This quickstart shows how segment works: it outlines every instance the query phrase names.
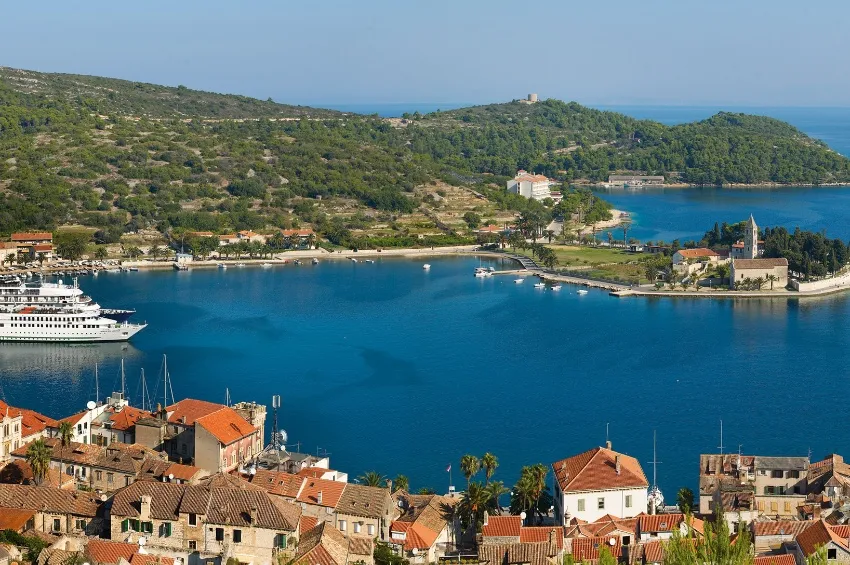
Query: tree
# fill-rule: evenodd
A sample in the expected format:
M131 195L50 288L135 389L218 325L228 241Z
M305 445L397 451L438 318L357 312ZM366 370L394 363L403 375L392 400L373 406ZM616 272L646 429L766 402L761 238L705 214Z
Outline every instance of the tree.
M612 554L608 547L602 544L599 549L597 565L617 565L617 560Z
M485 485L489 484L490 480L496 469L499 465L497 457L493 454L488 452L481 457L480 464L481 468L484 470L485 476Z
M86 246L90 239L90 235L86 232L63 231L56 234L54 240L57 255L68 260L77 260L85 253Z
M373 471L369 471L361 475L358 479L362 484L366 486L377 487L381 487L385 486L386 482L386 477L378 472Z
M766 280L771 283L770 284L770 290L774 290L774 282L778 282L780 280L777 276L773 274L770 274L766 276Z
M58 428L58 434L63 451L63 455L60 459L60 466L59 470L61 476L63 469L62 469L64 462L64 450L70 445L73 434L73 425L67 421L61 421ZM61 485L61 479L60 481L60 487Z
M46 253L42 252L41 252L37 254L37 259L38 261L40 266L43 266L43 264L46 259Z
M828 556L827 549L826 545L821 545L816 548L814 553L810 555L806 558L806 565L828 565Z
M108 254L107 250L105 246L98 246L96 250L95 251L95 258L99 260L103 260L107 258Z
M393 482L396 489L399 489L408 492L410 487L408 477L402 474L398 474L395 478Z
M468 488L472 477L477 474L480 469L480 460L474 455L467 454L461 457L460 465L462 472L466 479Z
M156 261L160 255L162 255L163 250L160 246L155 244L156 245L151 246L148 251L148 255L150 256Z
M511 514L527 513L533 524L536 520L535 515L539 519L547 511L552 501L551 495L546 484L546 478L549 468L542 464L536 464L529 466L524 466L521 470L520 478L512 490L511 509Z
M504 485L503 481L494 481L485 485L484 489L487 493L489 497L489 502L487 507L488 511L498 514L501 514L500 498L504 495L510 492Z
M382 541L376 542L373 554L375 565L409 565L410 561L397 554L386 542Z
M475 212L469 211L464 214L463 219L466 223L470 229L474 229L480 226L481 222L481 216Z
M681 487L677 493L677 503L680 511L685 514L690 514L694 506L694 494L692 490L687 487Z
M509 236L508 241L513 251L517 248L524 249L526 246L526 240L522 233L518 230L514 230Z
M43 440L40 438L31 443L27 448L26 457L26 461L31 467L36 485L41 485L48 472L51 458L51 452Z
M552 240L555 236L556 235L554 230L551 230L547 229L544 233L547 238L549 244L551 244Z
M139 257L142 253L141 249L139 247L135 246L131 246L126 250L126 254L132 259L135 259Z
M484 510L486 509L491 497L488 492L482 484L478 482L472 482L469 485L460 502L459 513L462 522L468 527L474 526L476 532L479 529Z
M728 524L722 510L718 509L713 522L706 521L704 525L704 537L700 539L693 538L693 532L690 527L688 533L683 535L678 530L674 531L672 538L666 543L664 559L665 565L752 565L753 559L749 529L745 527L738 528L738 536L733 542ZM688 515L689 525L691 519Z

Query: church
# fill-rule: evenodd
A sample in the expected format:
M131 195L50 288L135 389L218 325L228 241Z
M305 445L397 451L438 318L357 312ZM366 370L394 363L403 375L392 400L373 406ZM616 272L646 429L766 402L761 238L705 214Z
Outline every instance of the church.
M763 254L763 242L759 241L758 227L752 215L747 221L743 242L739 242L733 245L730 255L732 259L730 270L730 288L734 287L735 283L748 279L755 280L760 278L767 281L770 276L777 278L771 282L766 283L770 288L781 289L788 285L788 261L784 258L761 258Z

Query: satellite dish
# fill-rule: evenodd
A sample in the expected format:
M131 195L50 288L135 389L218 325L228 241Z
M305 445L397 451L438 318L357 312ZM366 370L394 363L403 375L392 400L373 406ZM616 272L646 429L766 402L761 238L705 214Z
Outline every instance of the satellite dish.
M173 473L169 473L168 477L170 481L174 479L174 477Z
M249 474L253 476L254 475L256 475L257 470L255 467L251 467L249 470Z
M526 512L521 512L520 515L521 520L525 520L527 515Z
M138 544L139 546L143 546L146 545L146 538L143 536L138 539Z
M102 502L106 502L108 498L105 494L102 494L100 497L100 499Z
M286 443L288 439L288 435L286 431L284 430L280 430L279 433L279 438L282 443Z
M614 546L616 545L616 539L613 537L609 539L609 545L613 547Z
M93 401L88 401L86 405L86 406L88 410L92 410L96 408L97 404Z

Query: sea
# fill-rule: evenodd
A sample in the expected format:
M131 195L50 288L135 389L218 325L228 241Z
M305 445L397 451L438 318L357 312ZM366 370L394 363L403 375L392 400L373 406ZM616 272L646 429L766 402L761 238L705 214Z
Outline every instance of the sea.
M12 405L33 408L54 417L67 415L121 387L120 366L124 359L125 390L134 406L142 404L142 369L152 403L164 402L163 359L166 355L174 396L224 402L227 397L271 404L271 395L282 396L277 424L288 433L288 449L329 455L333 467L356 477L366 471L408 475L413 488L429 487L445 492L451 479L460 488L459 458L465 454L496 453L501 464L494 477L512 486L522 465L551 462L612 441L614 449L635 456L670 501L681 486L697 487L699 453L723 451L752 454L824 456L832 452L850 454L850 429L842 425L850 383L850 295L837 295L807 300L615 298L598 289L581 296L568 284L559 292L535 289L530 280L516 285L512 276L472 277L475 266L514 267L505 259L423 257L378 259L374 264L327 260L315 265L120 273L80 278L81 288L104 306L137 308L135 319L150 324L128 344L69 345L0 344L0 397ZM632 235L644 239L696 239L717 221L740 221L752 214L760 224L826 230L828 235L850 240L850 188L792 188L775 190L685 189L603 194L618 207L633 213ZM810 133L819 132L839 151L850 153L850 110L786 109L772 113ZM638 108L619 110L672 123L710 115L712 109ZM653 433L657 438L657 465L653 466ZM273 419L270 406L266 429L271 431Z

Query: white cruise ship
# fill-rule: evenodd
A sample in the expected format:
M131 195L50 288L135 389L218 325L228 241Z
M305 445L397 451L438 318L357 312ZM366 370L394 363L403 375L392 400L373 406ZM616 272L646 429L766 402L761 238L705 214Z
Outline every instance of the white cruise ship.
M63 284L61 280L57 283L27 282L18 277L2 277L0 281L0 341L31 342L100 342L127 341L147 325L126 322L127 313L133 312L124 310L105 311L79 288L75 278L72 285ZM108 312L117 312L118 320L102 316Z

